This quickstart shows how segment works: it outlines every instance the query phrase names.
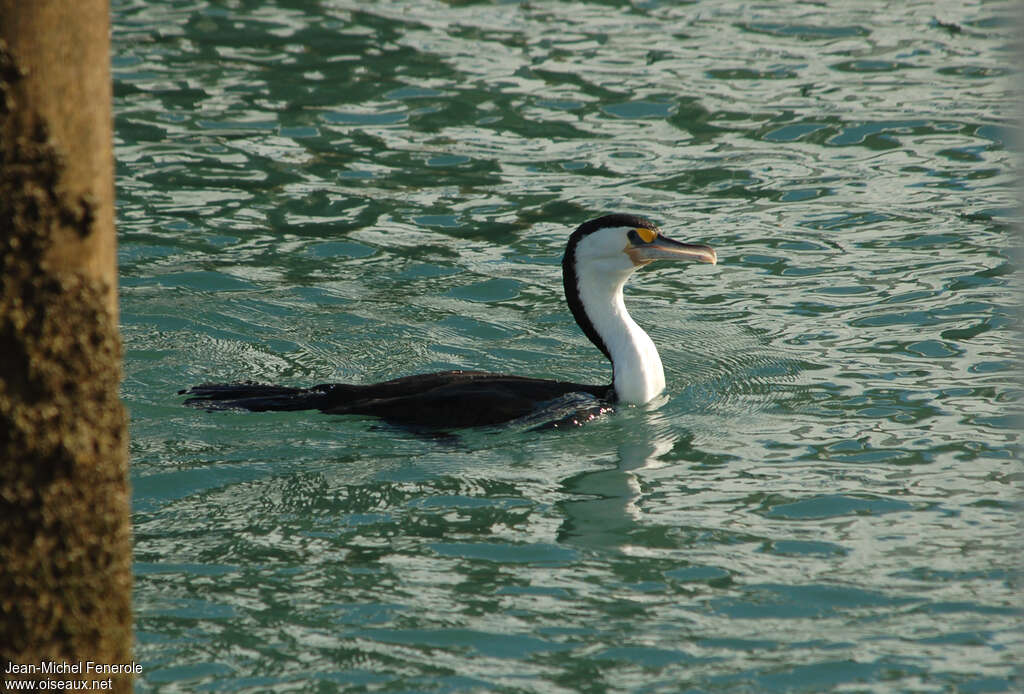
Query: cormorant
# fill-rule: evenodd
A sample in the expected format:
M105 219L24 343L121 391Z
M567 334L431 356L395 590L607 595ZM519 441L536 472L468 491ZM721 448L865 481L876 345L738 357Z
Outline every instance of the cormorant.
M304 388L248 383L198 385L180 393L192 396L184 404L209 409L239 408L252 411L316 409L328 414L371 415L399 425L441 429L496 425L535 413L551 401L575 393L587 394L607 403L644 404L660 394L665 386L664 368L652 339L633 321L624 304L623 286L636 269L658 259L717 262L716 250L706 245L683 243L664 237L654 222L629 214L611 214L583 223L570 235L562 262L565 298L578 325L595 346L612 362L613 377L611 385L590 385L512 375L460 370L407 376L375 384L322 384Z

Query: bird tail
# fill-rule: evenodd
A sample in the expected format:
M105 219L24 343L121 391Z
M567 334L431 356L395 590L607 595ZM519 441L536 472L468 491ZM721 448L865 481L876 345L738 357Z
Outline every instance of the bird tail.
M319 409L326 404L330 387L325 385L302 388L244 382L224 384L202 384L178 392L190 396L183 404L209 410L240 409L252 411L291 411L313 409Z

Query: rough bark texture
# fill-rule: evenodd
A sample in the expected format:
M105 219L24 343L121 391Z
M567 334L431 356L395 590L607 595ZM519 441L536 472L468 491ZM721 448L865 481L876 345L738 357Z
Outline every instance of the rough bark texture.
M121 664L131 662L131 543L126 418L119 396L121 344L117 327L109 29L107 0L0 0L0 453L0 664L38 665L42 662ZM113 675L114 691L132 691L131 677ZM58 675L58 679L107 679L84 673Z

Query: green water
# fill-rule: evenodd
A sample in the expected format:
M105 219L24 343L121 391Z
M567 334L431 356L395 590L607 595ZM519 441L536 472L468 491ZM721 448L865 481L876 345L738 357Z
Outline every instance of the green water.
M1017 194L1009 139L1013 118L1016 3L559 2L114 1L113 25L125 399L131 414L135 521L138 691L555 692L1000 692L1020 690L1022 652L1020 484L1014 259ZM666 397L569 431L533 432L522 426L431 440L369 420L304 413L209 413L183 408L176 390L202 381L367 382L444 368L474 368L586 382L608 382L609 367L574 324L560 294L559 259L568 233L582 221L613 210L649 215L672 237L716 246L719 266L653 266L636 274L626 301L659 346L669 381Z

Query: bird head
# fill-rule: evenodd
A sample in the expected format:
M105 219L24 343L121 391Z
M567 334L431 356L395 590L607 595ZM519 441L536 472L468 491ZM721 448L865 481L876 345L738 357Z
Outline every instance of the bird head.
M705 262L715 264L717 257L715 250L708 245L684 243L674 240L663 235L657 225L644 218L626 214L613 214L589 221L580 226L570 239L567 256L571 253L577 268L586 268L600 272L609 272L615 274L630 273L635 269L661 259Z

